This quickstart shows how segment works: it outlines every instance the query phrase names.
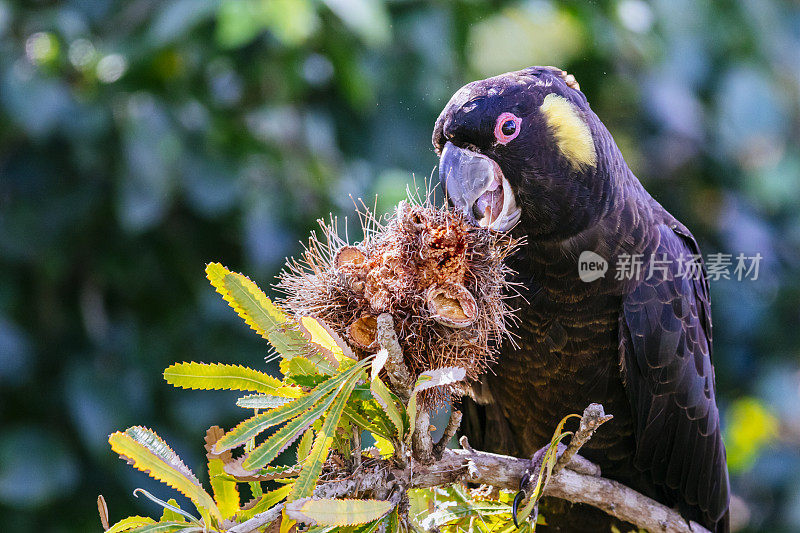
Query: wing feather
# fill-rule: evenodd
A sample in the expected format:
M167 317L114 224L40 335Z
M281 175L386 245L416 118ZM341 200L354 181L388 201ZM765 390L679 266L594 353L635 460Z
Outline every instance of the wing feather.
M662 488L668 499L674 500L684 514L716 531L726 531L729 499L728 476L715 396L711 348L712 344L708 284L704 274L696 280L679 273L679 258L698 253L695 241L684 227L660 225L660 242L655 257L670 259L667 276L657 272L649 279L642 281L625 299L620 320L620 344L626 387L636 425L637 448L634 460L636 467L649 475L655 485Z

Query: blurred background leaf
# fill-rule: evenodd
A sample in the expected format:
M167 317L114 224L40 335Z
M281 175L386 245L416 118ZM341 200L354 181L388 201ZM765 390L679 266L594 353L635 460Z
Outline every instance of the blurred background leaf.
M202 461L202 433L212 423L229 427L242 415L230 394L175 390L159 378L164 367L179 360L234 362L259 367L268 347L238 322L205 281L202 270L208 261L221 261L268 287L287 255L295 254L318 217L353 214L352 194L387 210L402 196L407 183L428 178L437 163L429 142L433 122L447 100L464 82L537 63L559 65L576 76L593 107L615 136L629 164L654 196L693 230L705 252L763 254L757 281L721 280L712 284L718 391L729 448L733 488L750 508L750 531L800 529L800 220L800 4L786 0L695 2L688 0L530 1L304 0L29 0L0 0L0 419L0 500L5 529L16 531L85 531L98 528L95 494L105 494L113 521L129 514L154 514L148 502L129 497L138 485L165 499L172 493L118 461L105 445L108 433L137 423L153 427L199 472Z

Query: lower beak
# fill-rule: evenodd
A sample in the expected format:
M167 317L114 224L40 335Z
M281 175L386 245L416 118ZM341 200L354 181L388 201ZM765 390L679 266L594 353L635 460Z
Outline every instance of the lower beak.
M440 159L439 171L440 181L450 201L455 208L463 213L466 218L480 226L497 231L507 231L519 220L520 212L516 205L513 192L508 181L504 176L498 164L490 158L476 152L458 147L448 142L443 149Z

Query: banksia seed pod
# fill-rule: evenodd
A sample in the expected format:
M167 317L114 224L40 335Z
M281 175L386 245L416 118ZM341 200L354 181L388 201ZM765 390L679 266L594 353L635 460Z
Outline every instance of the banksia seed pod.
M377 335L377 317L366 315L357 319L349 326L348 330L350 339L355 343L358 348L367 350L376 347Z
M477 305L474 297L463 285L454 283L432 285L427 291L426 300L432 318L441 324L456 328L464 328L474 323L477 315Z
M301 259L289 261L277 287L284 292L283 304L294 312L319 318L343 337L349 339L361 355L378 351L376 339L378 314L389 313L393 316L396 331L407 365L414 376L424 371L451 366L464 367L469 379L476 379L494 360L502 339L511 340L506 325L514 317L505 300L513 288L506 278L511 272L504 262L517 245L510 237L470 225L459 213L435 205L428 199L402 202L384 222L378 221L368 210L360 213L365 240L352 246L340 238L334 221L322 225L323 240L313 234ZM458 393L463 385L456 384L451 388L439 387L424 391L424 399L430 406L448 400L452 391Z

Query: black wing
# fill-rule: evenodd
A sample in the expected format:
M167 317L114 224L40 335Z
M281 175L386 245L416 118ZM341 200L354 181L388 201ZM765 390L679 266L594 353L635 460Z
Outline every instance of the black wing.
M620 322L620 347L626 387L634 418L637 448L634 462L684 515L715 531L728 531L729 486L725 449L721 437L719 416L715 395L708 282L703 268L699 276L681 275L679 258L700 253L691 233L683 227L662 225L658 227L661 238L655 257L668 260L666 277L656 269L651 279L642 281L625 299Z

